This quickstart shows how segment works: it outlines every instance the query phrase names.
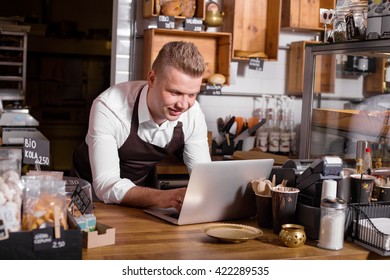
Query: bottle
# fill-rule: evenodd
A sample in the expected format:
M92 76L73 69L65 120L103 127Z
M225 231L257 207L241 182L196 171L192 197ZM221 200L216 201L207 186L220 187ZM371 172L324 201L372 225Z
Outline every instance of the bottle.
M295 156L298 154L297 147L296 132L294 120L294 115L291 109L290 108L289 118L289 122L290 138L290 153Z
M281 121L280 126L280 134L279 151L281 155L289 155L290 151L290 140L291 134L289 129L288 120L286 115L284 115Z
M261 111L260 115L260 119L265 118L267 120L265 124L258 129L257 128L256 135L256 147L257 147L263 152L267 152L268 150L268 130L269 132L268 125L268 120L266 115L266 111Z
M276 121L271 109L270 109L268 114L269 120L268 124L269 132L268 151L271 153L277 154L279 151L279 146L280 132Z
M372 163L371 152L371 148L367 147L363 155L362 166L362 173L365 174L370 174L372 170Z

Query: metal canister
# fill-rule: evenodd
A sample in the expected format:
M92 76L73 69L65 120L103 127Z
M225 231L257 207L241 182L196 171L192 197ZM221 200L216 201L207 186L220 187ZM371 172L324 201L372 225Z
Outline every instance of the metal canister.
M324 198L321 202L320 213L321 211L319 239L318 247L325 249L334 250L339 250L343 248L344 240L344 234L346 214L347 204L345 201L339 198Z
M357 141L356 152L356 159L363 158L364 153L366 149L367 148L371 148L371 143L368 141Z

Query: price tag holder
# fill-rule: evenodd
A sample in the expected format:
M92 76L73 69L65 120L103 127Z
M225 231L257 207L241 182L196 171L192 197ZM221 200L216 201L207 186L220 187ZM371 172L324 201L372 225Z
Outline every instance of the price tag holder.
M203 25L203 20L198 18L186 18L184 22L184 30L190 31L194 31L198 32L203 31L204 26Z
M84 215L89 206L91 202L91 201L87 194L82 188L78 183L71 197L71 201L70 203L71 205L75 204L79 211Z
M48 140L40 139L28 138L24 138L23 157L23 163L27 164L44 165L49 166L50 164L50 144Z
M66 242L64 236L65 236L64 231L64 230L61 226L61 233L60 238L54 238L54 228L52 227L46 227L48 228L38 229L32 230L33 239L33 249L34 251L38 251L62 248L66 246Z
M250 58L249 61L249 69L255 70L258 71L263 71L264 62L265 61L258 58Z
M0 241L3 240L8 239L9 235L8 234L8 229L7 229L3 220L0 214Z
M221 94L222 85L218 84L210 84L208 83L204 86L202 86L202 94L209 95L221 95L222 93Z
M157 27L159 28L170 29L174 29L175 27L175 17L171 16L169 16L159 15L157 19Z

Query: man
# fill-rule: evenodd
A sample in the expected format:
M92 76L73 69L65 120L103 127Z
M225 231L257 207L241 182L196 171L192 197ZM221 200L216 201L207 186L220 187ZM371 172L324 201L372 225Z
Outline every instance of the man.
M196 99L199 92L205 67L203 58L194 44L186 42L170 42L163 46L153 64L146 81L137 81L121 83L108 89L95 99L91 108L88 131L85 142L75 151L72 174L92 182L96 197L106 203L113 203L141 208L154 206L163 208L174 207L180 211L186 188L163 190L154 188L156 184L156 165L158 161L170 154L174 153L181 156L189 171L196 162L211 162L207 138L207 128L204 116Z

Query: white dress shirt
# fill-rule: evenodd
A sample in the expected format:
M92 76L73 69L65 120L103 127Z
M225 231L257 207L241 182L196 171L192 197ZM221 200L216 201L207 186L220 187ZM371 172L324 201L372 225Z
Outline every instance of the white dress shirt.
M95 99L91 108L88 131L86 139L89 149L89 155L93 179L92 183L97 197L106 203L120 203L127 191L135 185L131 180L120 177L118 149L123 145L130 133L132 114L135 100L141 89L138 112L139 122L138 135L142 140L160 147L165 147L171 140L174 128L178 121L182 121L185 144L183 158L189 172L191 172L194 163L211 161L207 138L207 127L202 110L197 102L186 112L181 115L177 121L167 121L159 126L153 121L146 102L148 87L145 81L135 81L118 84L106 90Z

